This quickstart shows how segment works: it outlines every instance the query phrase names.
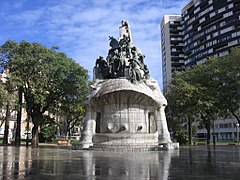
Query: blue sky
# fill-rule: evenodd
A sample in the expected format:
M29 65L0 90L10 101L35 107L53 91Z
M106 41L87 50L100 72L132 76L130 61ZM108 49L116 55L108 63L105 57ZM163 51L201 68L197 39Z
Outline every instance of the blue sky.
M164 14L180 14L182 8L191 0L0 0L0 46L7 40L14 40L18 42L24 40L31 42L38 42L48 47L56 46L60 47L59 51L66 53L68 57L72 58L89 71L90 79L92 78L92 70L94 66L96 58L101 55L106 58L109 48L109 43L108 38L110 35L119 38L119 27L121 24L121 20L128 20L131 27L133 40L134 44L141 49L142 53L146 56L145 61L150 71L150 75L154 78L158 80L160 85L162 84L160 36L160 23Z

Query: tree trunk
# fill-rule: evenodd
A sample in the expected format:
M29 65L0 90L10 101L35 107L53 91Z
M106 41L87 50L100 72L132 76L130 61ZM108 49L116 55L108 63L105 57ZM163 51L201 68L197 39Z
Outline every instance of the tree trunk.
M216 143L215 132L215 123L213 119L212 123L213 137L213 144L215 147Z
M21 125L22 109L22 88L19 88L18 93L18 106L19 104L17 115L17 123L16 132L15 141L15 145L20 145L21 143Z
M240 118L236 113L232 113L234 117L235 117L238 122L239 125L240 123Z
M207 117L206 119L207 114L205 117L202 113L201 116L201 117L203 121L203 123L207 131L207 145L209 145L210 144L211 132L210 133L211 127L211 122Z
M34 126L32 129L32 139L31 146L34 147L38 147L39 141L39 134L38 127L35 123Z
M10 103L8 102L7 101L6 110L5 125L4 135L3 139L2 144L8 144L9 129L9 125L10 113Z
M192 145L192 121L190 117L188 117L188 144L191 145Z
M211 133L210 131L211 129L209 125L207 128L206 126L207 134L207 145L211 144L210 143Z

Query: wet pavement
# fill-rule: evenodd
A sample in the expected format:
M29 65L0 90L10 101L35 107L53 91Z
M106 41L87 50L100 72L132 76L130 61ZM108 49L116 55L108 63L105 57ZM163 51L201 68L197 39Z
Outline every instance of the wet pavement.
M104 180L143 180L147 179L160 180L168 180L166 179L179 180L201 179L208 180L228 180L240 179L240 146L217 146L216 148L204 146L182 147L178 150L170 151L133 152L119 151L110 152L106 151L92 151L72 150L56 147L32 148L5 146L0 146L0 179L37 179L46 180L44 179L70 180L74 179L87 180L103 179Z

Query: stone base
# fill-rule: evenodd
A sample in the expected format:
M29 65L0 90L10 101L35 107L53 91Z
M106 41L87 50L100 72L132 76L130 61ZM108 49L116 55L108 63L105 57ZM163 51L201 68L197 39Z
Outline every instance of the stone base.
M145 144L147 145L141 144L109 144L97 144L99 143L95 144L88 150L106 151L155 151L163 149L163 147L161 144L160 146L156 144Z
M111 133L98 133L93 136L93 143L82 143L75 145L72 146L72 149L76 150L85 149L93 150L106 151L136 151L134 150L143 151L151 151L164 150L179 149L179 143L171 143L173 142L165 143L159 143L158 138L158 134L156 133L140 133L136 134L126 133L121 134L119 133L115 134Z
M72 146L72 150L84 150L89 149L92 145L93 147L93 143L82 143L84 142L77 144L73 144Z
M93 144L107 144L111 145L118 144L126 145L133 144L141 144L145 145L150 144L158 144L158 134L156 133L117 133L98 133L93 136Z
M179 149L179 143L175 143L159 144L160 145L154 144L145 144L147 145L141 144L105 144L97 143L87 148L81 144L76 144L72 145L72 150L87 150L106 151L151 151L170 150L174 150Z

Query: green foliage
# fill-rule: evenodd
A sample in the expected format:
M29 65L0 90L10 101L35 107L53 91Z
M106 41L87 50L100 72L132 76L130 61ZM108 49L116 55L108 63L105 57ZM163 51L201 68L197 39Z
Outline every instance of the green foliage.
M187 132L184 131L179 129L174 135L174 139L178 142L179 142L180 145L187 145L188 143L188 136Z
M33 136L37 136L37 132L38 127L44 125L44 119L43 114L57 114L60 108L63 112L66 108L62 108L63 106L67 107L74 108L73 104L77 102L77 110L83 109L82 103L88 91L87 84L88 75L85 69L73 60L69 58L63 53L54 51L56 48L50 49L38 43L31 43L24 41L17 43L13 41L8 41L3 45L1 46L0 53L0 58L1 66L5 69L7 69L10 75L8 79L14 86L23 89L24 97L27 112L35 126ZM33 138L33 141L37 141L37 138Z
M211 58L205 63L201 65L198 65L191 69L177 74L173 77L173 81L172 85L168 88L166 96L168 100L167 114L172 120L179 119L187 117L191 117L193 119L201 121L209 131L211 125L213 120L220 116L226 117L230 114L234 115L239 122L239 115L235 112L238 112L240 108L240 89L239 91L240 83L240 49L233 49L230 55L218 58Z
M44 116L44 123L42 124L45 124L41 127L40 132L39 138L39 142L52 142L55 137L56 134L58 129L57 124L54 120L54 119L47 117L49 116Z
M70 142L70 144L79 144L81 142L78 140L71 139Z

